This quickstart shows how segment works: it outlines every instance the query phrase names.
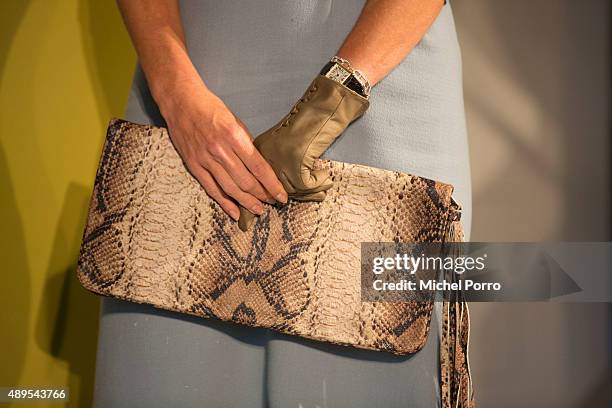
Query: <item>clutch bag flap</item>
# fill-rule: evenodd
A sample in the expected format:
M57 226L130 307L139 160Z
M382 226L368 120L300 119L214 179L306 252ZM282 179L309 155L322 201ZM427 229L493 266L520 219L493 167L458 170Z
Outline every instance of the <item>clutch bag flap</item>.
M316 165L329 171L334 183L323 202L302 202L291 199L287 205L265 205L265 212L247 232L243 232L188 172L172 144L166 129L114 119L109 125L91 200L78 263L78 277L83 287L97 294L151 305L168 310L266 328L321 341L401 354L414 353L423 347L429 330L433 302L411 301L390 303L361 301L360 246L362 242L443 242L449 228L453 206L451 185L395 171L329 160L317 160Z

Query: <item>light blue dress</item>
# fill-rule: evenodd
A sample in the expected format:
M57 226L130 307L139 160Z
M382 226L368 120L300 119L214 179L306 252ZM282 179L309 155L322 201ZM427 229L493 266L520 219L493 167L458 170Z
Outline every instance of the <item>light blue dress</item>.
M439 321L436 314L425 347L413 356L404 357L313 342L263 329L255 329L213 320L200 319L106 298L102 305L94 398L96 407L306 407L431 407L439 405ZM189 52L195 65L207 84L246 125L254 136L267 129L284 116L322 67L335 53L357 19L366 0L267 0L249 1L227 0L182 0L180 4ZM469 238L471 211L470 173L463 101L461 60L450 3L446 4L425 37L399 66L372 90L370 109L334 143L322 157L401 171L451 183L455 186L455 197L463 206L464 227ZM164 124L150 95L142 72L137 68L125 118L136 123Z

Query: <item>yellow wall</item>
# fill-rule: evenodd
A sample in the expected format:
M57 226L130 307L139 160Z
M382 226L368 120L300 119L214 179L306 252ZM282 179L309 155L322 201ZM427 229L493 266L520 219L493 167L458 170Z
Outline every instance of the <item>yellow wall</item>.
M0 2L0 268L2 280L0 290L0 386L69 386L71 393L70 406L90 406L92 393L98 314L98 299L80 288L75 277L75 266L86 210L107 121L112 116L122 116L135 60L135 56L113 1L85 0L12 0Z

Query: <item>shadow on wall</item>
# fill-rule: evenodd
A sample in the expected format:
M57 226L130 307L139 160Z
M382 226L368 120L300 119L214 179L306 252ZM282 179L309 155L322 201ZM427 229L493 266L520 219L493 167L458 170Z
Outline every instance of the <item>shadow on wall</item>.
M0 258L2 262L2 274L11 274L10 284L0 284L0 297L3 303L0 313L0 325L11 334L3 337L0 344L3 350L10 350L11 358L3 360L0 372L0 383L5 385L18 384L23 371L27 347L28 323L30 319L31 302L30 273L22 224L22 218L15 197L13 184L7 158L4 147L0 143L0 195L2 202L2 208L0 212L0 223L1 227L0 240ZM0 16L0 81L4 78L4 71L14 36L27 9L28 1L21 1L4 2ZM0 82L0 90L2 90L2 82Z
M26 353L29 317L31 305L30 273L26 251L20 213L14 196L14 192L5 153L1 144L0 146L0 197L2 197L2 211L0 211L0 223L2 230L0 237L0 258L2 262L2 275L11 274L10 284L6 284L7 280L3 277L5 283L0 285L0 299L2 299L2 306L0 310L0 325L9 335L3 335L1 340L2 350L11 352L11 359L3 359L0 371L0 384L7 386L14 384L18 384L23 368Z
M74 260L77 259L89 202L90 189L86 187L70 184L65 195L63 207L58 221L40 306L36 328L36 339L40 348L51 355L68 362L70 374L68 384L71 394L70 406L90 406L92 399L98 318L99 300L81 287L76 277L76 265Z
M4 68L11 45L16 32L28 6L29 0L17 0L2 3L2 13L0 13L0 79L2 79Z

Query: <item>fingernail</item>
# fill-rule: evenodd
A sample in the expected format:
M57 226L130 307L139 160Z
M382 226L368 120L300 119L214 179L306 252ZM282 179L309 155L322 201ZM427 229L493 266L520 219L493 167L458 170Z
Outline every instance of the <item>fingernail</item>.
M237 222L240 217L240 213L237 211L233 210L231 211L230 212L230 216Z
M252 208L252 212L259 215L263 214L264 210L263 206L259 205L257 205Z
M276 199L281 202L284 203L286 203L288 199L287 193L283 192L282 192L277 195L276 194Z

